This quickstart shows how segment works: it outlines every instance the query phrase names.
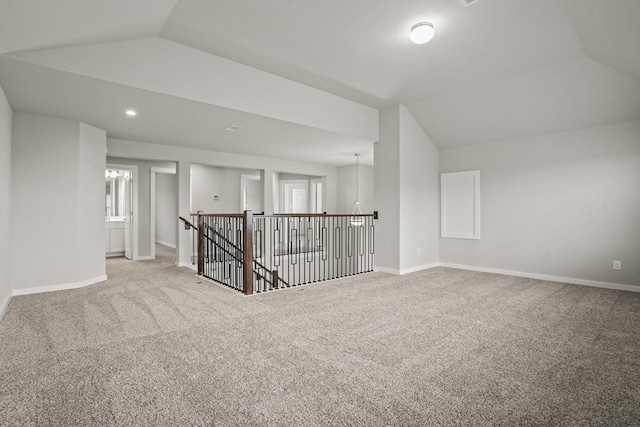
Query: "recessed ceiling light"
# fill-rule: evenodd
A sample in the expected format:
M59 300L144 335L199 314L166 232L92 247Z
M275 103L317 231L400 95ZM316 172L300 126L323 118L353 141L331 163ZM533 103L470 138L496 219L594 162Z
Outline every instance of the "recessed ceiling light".
M469 6L472 4L473 4L480 0L460 0L463 5L468 7Z
M244 128L243 127L238 125L230 125L226 127L225 126L224 130L235 132L240 130Z
M413 43L418 44L424 44L430 41L434 36L435 32L432 24L427 22L421 22L414 25L411 29L410 34L410 38Z
M136 111L129 109L130 110L126 110L126 115L132 117L137 115Z

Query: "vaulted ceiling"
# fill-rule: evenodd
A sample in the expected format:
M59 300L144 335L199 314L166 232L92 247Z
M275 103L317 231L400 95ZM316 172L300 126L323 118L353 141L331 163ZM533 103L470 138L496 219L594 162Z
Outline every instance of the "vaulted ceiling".
M293 0L236 1L208 0L59 0L53 1L23 0L0 2L0 84L14 110L80 120L106 130L108 137L341 165L351 163L356 151L371 163L372 143L377 140L377 109L398 103L405 105L438 147L442 148L551 133L640 119L640 2L636 0L477 0L468 5L466 0L327 0L320 2ZM413 45L408 38L409 27L420 20L434 23L436 37L426 45ZM122 115L125 108L136 108L140 114L133 120ZM231 123L244 128L232 133L222 130Z

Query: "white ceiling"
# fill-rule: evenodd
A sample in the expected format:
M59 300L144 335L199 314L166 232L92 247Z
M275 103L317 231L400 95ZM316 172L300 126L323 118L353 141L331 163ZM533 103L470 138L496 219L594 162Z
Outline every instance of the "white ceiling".
M0 1L0 82L13 109L83 121L106 130L110 137L343 165L353 162L353 152L362 152L370 164L373 138L368 130L353 131L338 116L350 106L334 97L313 94L304 102L292 95L302 84L374 108L403 103L439 148L537 135L640 119L640 0L484 0L465 8L459 0L327 0L320 2L285 0L138 0L55 0ZM138 56L165 55L164 61L183 65L183 69L197 66L188 57L194 48L218 60L218 70L237 70L233 62L293 81L279 95L252 88L260 97L260 108L242 103L193 96L194 85L206 93L222 74L211 72L194 79L174 67L161 67L153 73L175 80L170 91L118 77L136 62L117 51L121 45L140 46L139 39L147 37L178 43L180 48L134 51ZM432 21L437 34L429 44L418 46L408 42L408 29L418 21ZM324 110L332 123L316 123L293 113L297 110L307 114ZM248 81L225 76L223 84L240 91ZM133 120L122 117L122 110L135 103L141 114ZM245 127L234 135L220 130L231 123ZM103 57L91 59L102 72L92 71L87 63L90 52ZM270 102L278 114L267 113ZM267 73L261 84L270 85Z

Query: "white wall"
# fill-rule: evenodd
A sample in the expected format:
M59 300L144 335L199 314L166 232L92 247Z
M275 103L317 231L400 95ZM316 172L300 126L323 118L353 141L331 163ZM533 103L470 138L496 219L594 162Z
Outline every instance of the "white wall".
M438 150L405 107L400 104L380 110L380 141L374 145L375 170L374 175L375 210L379 211L380 218L376 223L376 248L375 263L378 270L402 274L430 266L438 262L439 254L438 232L439 228L439 159Z
M1 86L0 89L0 320L9 302L11 291L11 231L12 227L11 220L12 189L12 112Z
M286 171L293 174L301 174L326 177L326 197L324 201L326 212L335 212L337 204L337 168L319 164L243 155L205 150L193 149L132 141L112 139L107 139L108 155L115 157L135 159L164 160L178 161L185 164L214 165L219 167L249 170L263 170L266 177L263 182L266 194L272 194L274 187L273 171ZM266 213L273 213L273 199L266 196L264 209ZM238 188L238 198L240 193Z
M15 112L13 116L13 144L12 148L13 170L13 206L12 273L14 289L73 283L77 281L75 262L78 254L77 239L78 184L79 180L78 153L79 127L77 122ZM69 269L70 261L75 264Z
M12 174L12 284L14 292L25 293L53 289L57 286L66 287L80 286L104 280L104 166L105 144L104 133L78 122L16 112L13 116ZM82 217L95 214L101 221Z
M400 105L400 138L401 142L400 153L400 234L401 238L400 251L400 271L409 271L438 262L439 258L440 204L439 167L439 151L405 107Z
M356 164L338 168L338 209L336 213L345 214L352 213L356 199ZM359 191L358 192L360 207L363 213L368 214L374 212L374 167L360 164L358 168Z
M104 253L105 247L104 215L105 209L105 199L104 194L105 182L104 173L106 162L106 131L79 122L79 162L78 201L78 261L79 278L103 276L106 274Z
M375 223L375 265L378 270L400 273L400 238L399 234L400 210L400 113L399 106L393 106L380 110L379 121L379 131L380 139L378 143L374 144L374 210L379 211L379 218Z
M640 286L640 121L571 132L450 149L441 151L440 162L442 172L481 170L481 240L440 239L440 261L448 263L609 283ZM622 271L612 270L612 260L622 260Z
M192 164L191 169L192 191L192 213L200 210L206 213L241 213L241 175L246 174L254 175L259 174L259 171L211 166L196 164ZM218 201L214 200L214 195L218 195Z
M264 187L260 180L260 173L257 174L257 179L253 179L253 175L250 177L245 174L241 181L241 187L244 186L246 187L246 192L247 196L246 203L246 209L255 212L263 212L263 195Z
M155 185L156 196L155 213L155 238L156 242L172 247L176 247L176 228L178 225L177 202L177 180L175 174L157 173Z

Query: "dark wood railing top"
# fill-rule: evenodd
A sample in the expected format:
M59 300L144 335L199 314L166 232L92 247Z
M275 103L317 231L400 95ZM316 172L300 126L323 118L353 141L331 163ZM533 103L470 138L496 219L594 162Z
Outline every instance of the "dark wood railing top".
M288 213L277 213L271 214L257 213L253 213L253 217L355 217L374 217L377 215L375 212L371 214L338 214L316 213L300 213L296 214ZM245 214L241 213L211 214L209 213L201 213L197 215L204 217L222 217L241 218ZM179 218L186 221L181 217Z
M234 218L241 218L245 215L242 213L223 213L219 214L209 213L199 213L198 216L203 217L208 217L213 218L217 217Z
M262 214L254 214L254 216L263 217L373 217L375 214L356 214L358 215L350 214L337 214L315 213L294 214L288 213L284 213L280 214L272 214L268 215Z
M185 226L193 228L194 230L198 230L198 228L188 220L180 216L179 215L179 219L183 221L185 224Z

